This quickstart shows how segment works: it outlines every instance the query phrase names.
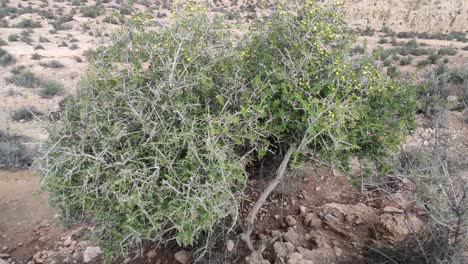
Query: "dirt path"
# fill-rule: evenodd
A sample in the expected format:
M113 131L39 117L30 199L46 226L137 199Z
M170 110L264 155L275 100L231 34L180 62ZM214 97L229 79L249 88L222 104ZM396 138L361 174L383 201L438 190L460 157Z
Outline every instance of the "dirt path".
M25 260L35 253L35 244L31 242L35 235L34 231L41 225L48 225L52 222L56 212L47 205L47 195L39 192L40 177L31 171L23 170L0 170L0 254L10 254L14 259Z

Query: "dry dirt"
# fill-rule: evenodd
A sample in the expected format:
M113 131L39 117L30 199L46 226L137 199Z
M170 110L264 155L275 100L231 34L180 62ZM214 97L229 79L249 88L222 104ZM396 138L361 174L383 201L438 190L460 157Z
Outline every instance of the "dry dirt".
M345 0L345 4L346 18L353 24L364 26L370 25L373 28L380 29L384 26L388 26L398 32L406 31L423 32L439 32L462 31L464 32L468 30L468 4L466 0L368 0Z
M34 241L31 240L35 236L34 231L37 226L49 223L54 222L55 211L47 206L47 195L40 192L39 179L32 171L22 170L0 170L0 248L3 253L9 253L14 259L29 259L37 250ZM52 237L56 234L60 234L63 230L59 228L54 232L50 232L48 236Z
M365 195L349 183L346 178L320 166L310 165L290 175L291 182L283 183L269 199L258 220L256 238L261 239L280 236L278 240L266 249L265 258L273 262L280 253L280 258L286 260L296 257L298 252L315 263L335 263L340 259L352 258L357 264L364 259L365 245L377 239L394 240L404 237L406 224L400 221L404 215L417 223L421 217L418 210L406 208L408 198L406 193L397 194L393 200ZM19 15L15 18L7 17L7 22L14 23L24 18L34 18L41 22L42 27L34 29L30 36L33 40L31 45L21 41L9 42L3 48L12 54L17 61L13 66L0 68L0 130L27 136L33 144L39 144L48 138L47 128L54 125L46 118L27 122L10 120L10 113L24 106L34 106L47 114L57 110L60 100L75 93L80 76L86 69L86 58L82 55L88 48L96 46L99 41L88 33L97 30L106 32L115 27L102 22L104 15L97 18L86 18L78 11L71 22L66 22L72 28L51 34L53 20L34 14ZM47 195L39 192L40 179L33 171L21 170L1 170L0 175L0 264L2 258L16 263L82 263L86 250L94 246L86 238L87 227L78 226L65 231L56 217L56 212L47 205ZM346 0L347 17L351 24L365 26L368 19L372 27L377 28L387 25L397 31L439 32L468 30L468 3L464 0L393 0L389 1L369 0ZM60 81L64 86L64 92L52 98L41 98L38 88L26 88L7 83L5 77L11 76L10 70L21 64L41 78ZM132 263L177 263L172 254L180 249L155 250L149 246L146 251L117 262ZM468 51L461 50L468 44L456 41L418 40L433 49L452 46L459 50L456 56L446 56L449 64L456 65L468 63ZM239 0L234 9L231 1L214 1L220 11L230 10L241 13L243 19L248 15L262 16L266 11L253 2ZM26 1L10 0L9 6L30 5L35 8L50 9L55 13L68 14L72 8L70 2L50 1L46 7L39 7L48 1ZM459 114L454 114L452 123L466 146L468 131ZM238 253L245 251L240 241L233 241L235 250L226 252L226 258L242 264L244 255ZM377 44L383 33L377 33L373 36L359 38L368 43L369 52L379 46L390 48L390 44ZM250 196L253 200L266 183L263 179L253 179L250 183ZM6 41L11 34L21 34L22 28L0 28L0 38ZM39 63L58 59L65 67L55 69L43 67ZM402 72L426 71L434 66L416 70L416 62L422 58L415 59L412 65L401 67ZM70 46L73 40L79 47L74 50L60 45L63 41ZM30 59L35 52L44 57L40 60ZM117 3L105 3L109 13ZM170 13L167 9L158 8L154 12ZM39 36L48 38L49 42L39 42ZM89 262L98 264L102 260L98 257ZM34 50L39 43L45 49ZM247 202L242 209L247 210L250 206ZM85 5L91 5L96 2L88 1Z

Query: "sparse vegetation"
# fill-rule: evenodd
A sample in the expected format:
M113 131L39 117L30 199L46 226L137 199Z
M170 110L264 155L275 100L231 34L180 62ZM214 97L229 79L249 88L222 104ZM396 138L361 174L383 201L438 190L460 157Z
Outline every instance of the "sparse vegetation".
M29 19L24 19L19 22L18 23L13 25L13 27L20 28L39 28L41 27L41 23L38 21L31 19L27 18Z
M430 63L431 65L431 61L427 59L423 59L423 60L418 61L416 65L417 67L421 69L429 65Z
M19 37L17 34L12 34L8 36L8 41L11 42L18 41Z
M455 91L458 87L462 87L462 90L466 92L468 89L468 67L463 67L450 69L445 65L441 65L433 71L427 74L425 78L425 83L420 88L418 94L418 100L420 104L420 108L426 113L431 116L439 116L439 113L447 108L447 98L451 95L455 95ZM465 103L466 101L463 96L462 94L462 99Z
M35 46L34 49L35 50L44 50L45 48L41 45L39 44Z
M27 139L24 137L10 134L6 132L0 130L0 168L8 168L31 167L33 160L33 151L26 148L24 144Z
M14 64L16 60L14 58L9 52L1 48L0 49L0 65L2 66L6 66Z
M50 42L49 39L43 36L40 36L39 38L39 42L42 43Z
M9 83L12 83L18 86L20 86L30 88L36 87L39 84L40 80L35 74L28 70L25 70L4 79Z
M44 67L49 68L54 68L56 69L65 67L64 66L64 64L59 61L55 60L49 60L51 61L44 62L40 62L39 64Z
M431 64L437 64L438 60L442 57L438 54L432 53L433 54L429 55L427 59L430 63Z
M351 55L358 54L364 54L366 51L365 47L361 46L362 45L358 45L350 49L350 53Z
M84 6L80 8L80 12L82 13L84 17L95 18L100 15L101 15L102 11L102 10L101 6L97 5L93 6Z
M21 65L19 66L14 67L9 71L13 74L20 74L26 67L23 65Z
M43 80L45 81L41 81L41 87L40 94L42 98L50 98L60 94L63 90L63 86L61 83L54 80Z
M58 47L68 47L68 45L65 41L61 41L63 42L59 43Z
M433 33L433 34L425 32L421 33L411 32L399 32L397 35L398 38L412 38L429 39L450 40L455 40L463 42L468 42L468 39L465 32L452 32L447 34L443 33Z
M42 59L42 56L36 52L37 53L32 54L31 59L34 60L38 60Z
M380 38L378 42L378 44L384 44L388 43L388 40L385 38Z
M4 46L8 45L8 42L3 39L0 39L0 46Z
M419 232L412 230L405 240L390 244L379 244L371 247L369 258L370 263L414 263L418 264L435 263L463 263L463 249L466 245L466 232L461 229L466 226L468 214L468 189L461 172L466 168L466 160L462 153L455 153L457 148L453 144L451 131L447 122L449 111L447 105L437 104L437 110L432 112L429 127L431 132L430 141L422 145L408 146L401 152L395 166L397 169L388 177L402 179L412 184L412 190L417 198L415 204L427 217L423 229ZM445 100L446 96L452 93L450 86L468 82L468 68L463 68L450 69L442 65L425 78L433 99ZM427 140L427 136L421 135L421 139ZM440 102L436 100L432 102Z
M27 122L27 121L31 121L36 118L38 118L43 115L43 113L33 106L24 106L16 110L11 113L11 119L14 121L19 121L21 120Z
M382 32L385 33L385 37L392 37L392 38L396 36L396 32L391 29L387 26L385 26L382 28Z
M412 63L413 59L412 57L403 57L402 59L401 57L400 64L402 66L410 65Z
M446 47L439 49L437 52L438 55L445 56L443 55L453 56L457 54L458 52L458 50L456 48L452 47Z
M116 16L106 16L103 20L103 22L107 23L112 24L118 25L121 24L122 21Z
M72 0L71 3L72 6L80 6L81 4L81 0Z
M69 46L70 51L71 50L74 50L79 49L79 46L75 43L73 43L73 44Z

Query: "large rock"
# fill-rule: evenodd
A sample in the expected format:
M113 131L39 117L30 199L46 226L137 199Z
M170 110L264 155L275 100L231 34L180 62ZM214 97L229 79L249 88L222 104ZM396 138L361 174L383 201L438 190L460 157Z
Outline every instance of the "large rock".
M331 215L335 218L337 222L332 224L342 224L342 222L346 222L350 224L358 224L367 223L372 224L378 222L377 214L377 210L374 208L361 203L355 205L351 205L332 203L328 203L330 204L325 204L322 208L323 215Z
M385 213L380 216L380 221L383 226L390 232L392 236L395 241L402 241L411 233L420 231L424 224L422 220L412 214L404 215L405 214Z
M303 259L311 262L312 263L329 264L336 263L336 259L335 252L333 249L329 248L320 248L312 250L307 249L300 247L296 248L300 254L301 254Z
M192 254L188 251L184 250L177 251L174 255L175 260L182 264L189 264L191 262L192 258Z
M289 227L287 232L283 234L283 236L284 240L291 243L296 246L301 244L302 240L302 239L301 235L297 233L294 229L295 228Z
M291 215L288 215L285 220L286 220L287 225L291 227L294 227L297 223L296 219Z
M284 259L288 254L289 253L287 248L284 244L283 242L275 242L273 246L275 252L276 258L279 258Z
M88 246L85 250L83 254L83 261L84 263L88 263L94 260L99 257L102 253L102 251L100 247L98 246Z
M313 264L315 263L309 260L304 259L300 253L296 252L292 253L287 256L287 264Z
M309 213L305 216L304 221L305 224L311 226L309 227L317 228L321 226L322 222L322 221L315 212L310 212L312 213Z
M287 256L287 264L299 264L299 261L302 260L302 255L300 253L296 252L292 253Z

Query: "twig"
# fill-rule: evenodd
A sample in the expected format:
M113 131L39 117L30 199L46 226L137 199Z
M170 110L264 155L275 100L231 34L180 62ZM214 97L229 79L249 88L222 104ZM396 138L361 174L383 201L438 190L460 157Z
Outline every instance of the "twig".
M289 148L284 157L277 171L276 176L269 184L266 189L262 192L260 196L250 211L247 217L246 222L246 228L240 237L247 245L252 254L258 254L258 253L253 246L250 237L254 228L254 224L256 216L259 210L264 204L267 198L275 188L282 180L284 177L287 166L293 153L297 148L297 144L292 144Z

